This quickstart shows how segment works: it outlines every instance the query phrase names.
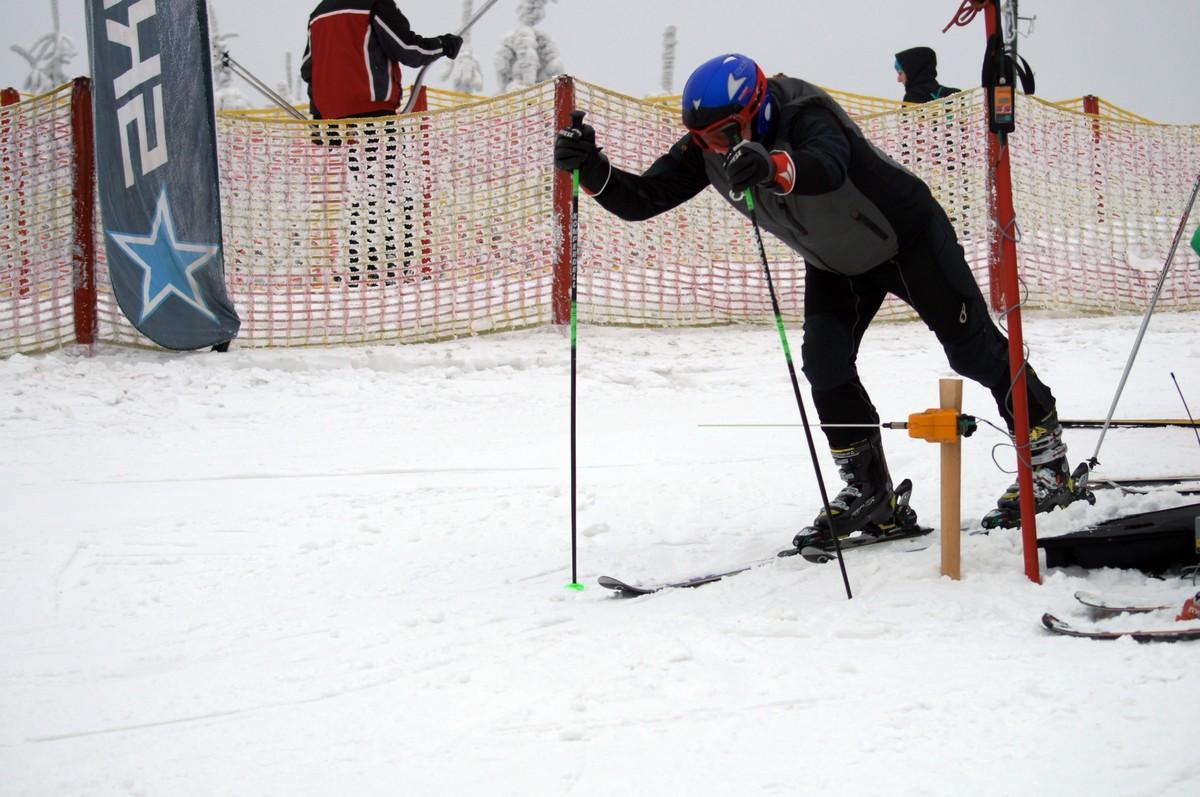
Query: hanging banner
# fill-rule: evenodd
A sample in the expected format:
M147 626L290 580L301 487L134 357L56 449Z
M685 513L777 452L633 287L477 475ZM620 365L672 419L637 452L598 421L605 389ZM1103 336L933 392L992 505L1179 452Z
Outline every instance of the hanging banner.
M90 61L94 88L94 119L97 172L108 265L113 292L122 311L140 332L163 347L184 350L222 344L234 338L241 323L225 288L210 48L205 0L87 0Z

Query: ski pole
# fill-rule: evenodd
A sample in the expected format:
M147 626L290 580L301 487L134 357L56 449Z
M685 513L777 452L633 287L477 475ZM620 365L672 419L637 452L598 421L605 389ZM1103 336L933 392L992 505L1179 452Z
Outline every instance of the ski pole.
M1200 188L1200 174L1198 174L1166 260L1162 270L1156 287L1145 315L1110 407L1105 424L1101 432L1094 454L1086 463L1091 470L1100 464L1098 456L1112 418L1115 413L1118 401L1122 393L1164 284L1169 269L1172 263Z
M229 69L248 83L258 91L288 113L296 120L308 120L305 116L282 97L230 56L229 51L221 52L221 65Z
M786 360L792 386L801 417L807 443L811 457L822 503L829 526L848 600L853 598L839 538L833 527L833 514L822 475L817 453L800 388L780 308L774 287L768 260L756 214L752 188L745 191L745 197L763 267L777 328Z
M570 238L571 285L570 292L570 330L571 352L570 375L570 459L571 481L571 540L572 582L566 586L570 589L583 590L583 585L578 582L577 571L577 447L576 443L577 369L577 298L579 223L579 199L580 177L579 168L572 171L572 208ZM585 111L571 111L572 128L581 131Z
M400 113L405 114L411 113L420 88L423 84L427 70L431 64L426 64L419 71L415 79L408 99ZM498 0L487 0L484 4L463 26L456 34L461 37L481 18L483 14L495 4Z
M1174 372L1169 373L1180 397L1186 412L1196 434L1198 444L1200 444L1200 429L1193 418L1189 407ZM1200 238L1200 232L1198 232L1197 237Z

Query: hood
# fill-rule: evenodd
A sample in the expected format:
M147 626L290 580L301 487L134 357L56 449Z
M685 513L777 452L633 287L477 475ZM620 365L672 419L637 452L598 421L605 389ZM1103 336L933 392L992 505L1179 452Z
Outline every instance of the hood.
M910 84L918 85L928 83L937 83L937 59L935 51L928 47L915 47L896 53L896 63L903 69Z

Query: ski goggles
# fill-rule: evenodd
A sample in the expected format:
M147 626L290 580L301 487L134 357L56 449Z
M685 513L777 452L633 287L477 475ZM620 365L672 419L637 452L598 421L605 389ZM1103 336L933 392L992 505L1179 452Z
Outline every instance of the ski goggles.
M749 120L743 121L737 117L720 120L704 128L690 130L694 141L703 151L712 151L723 154L729 151L741 141L750 138Z

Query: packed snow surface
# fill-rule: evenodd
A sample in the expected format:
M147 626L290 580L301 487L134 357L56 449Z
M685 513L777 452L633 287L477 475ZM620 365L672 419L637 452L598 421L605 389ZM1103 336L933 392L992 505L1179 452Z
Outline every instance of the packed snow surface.
M101 348L8 358L0 369L0 795L571 794L1056 795L1199 795L1200 643L1095 642L1051 636L1037 622L1045 610L1081 625L1130 625L1130 618L1093 619L1071 597L1079 589L1130 600L1181 601L1197 586L1120 570L1045 570L1041 586L1024 576L1020 532L962 536L963 580L939 578L940 544L915 552L880 546L846 555L853 600L847 600L837 565L781 559L712 586L624 601L594 583L602 573L633 581L694 575L773 555L820 507L811 461L774 327L648 330L581 327L578 358L578 591L571 590L570 342L558 328L417 346L186 354ZM1142 319L1025 316L1032 362L1055 391L1063 418L1104 418ZM1200 407L1200 313L1154 316L1116 414L1123 418L1185 418L1172 372L1194 412ZM875 324L865 340L859 368L885 421L938 405L938 378L953 376L931 332L916 324ZM1200 473L1200 442L1190 429L1110 430L1098 476ZM963 445L963 527L973 529L1011 479L1014 452L986 425ZM1064 533L1107 518L1197 501L1172 490L1127 496L1108 489L1096 501L1038 518L1042 537ZM939 525L938 447L885 431L891 473L915 480L914 506L927 524ZM1000 423L989 393L967 382L964 411ZM1098 431L1067 431L1073 462L1092 456ZM832 490L840 483L818 431L818 459ZM1175 626L1171 612L1137 620L1138 625Z

